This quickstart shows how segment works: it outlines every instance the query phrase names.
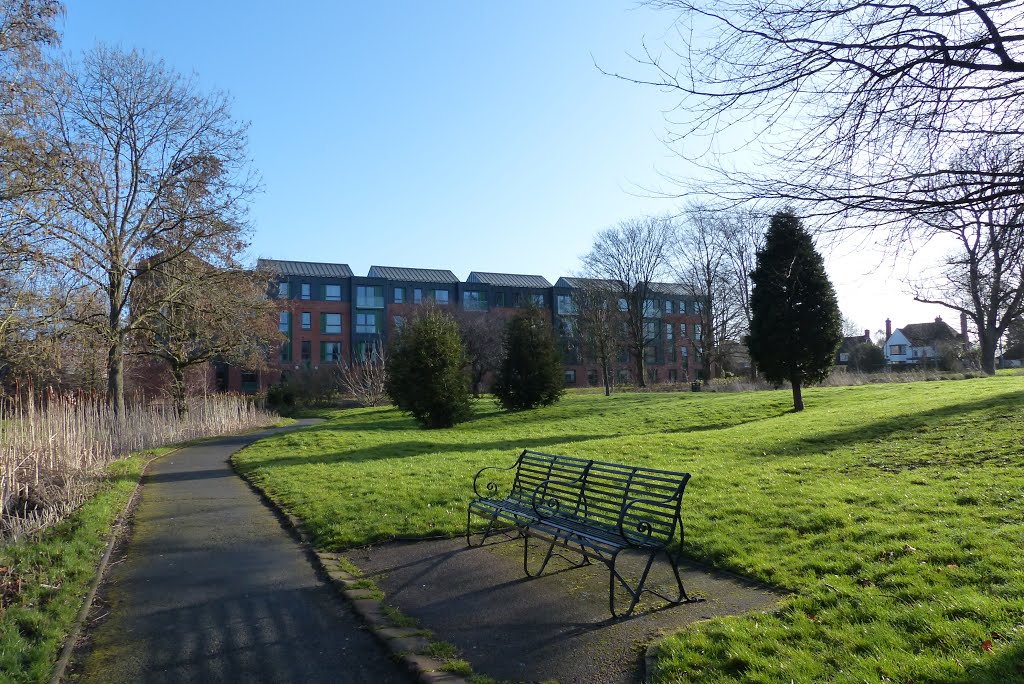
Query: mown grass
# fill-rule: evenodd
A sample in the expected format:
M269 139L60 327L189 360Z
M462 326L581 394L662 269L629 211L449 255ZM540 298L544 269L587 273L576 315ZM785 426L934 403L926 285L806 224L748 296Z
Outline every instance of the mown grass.
M522 447L693 472L684 501L686 555L793 591L775 612L707 621L665 640L659 657L659 681L1024 682L1024 463L1021 426L1024 419L1024 376L1002 375L987 379L812 389L806 393L807 411L794 415L789 393L572 395L549 409L509 415L482 401L475 420L446 431L423 431L391 408L342 411L327 423L256 444L235 456L238 465L274 498L304 520L321 548L336 550L381 539L463 533L473 474L483 465L510 464Z
M154 456L170 450L165 448L137 454L108 465L106 484L73 515L36 536L0 546L0 588L3 592L3 608L0 612L0 682L48 682L66 635L70 631L106 546L113 522L126 506L147 462Z

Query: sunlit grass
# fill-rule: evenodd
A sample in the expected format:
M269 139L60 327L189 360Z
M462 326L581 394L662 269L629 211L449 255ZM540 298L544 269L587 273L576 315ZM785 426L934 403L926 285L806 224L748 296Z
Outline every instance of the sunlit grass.
M287 508L304 519L321 547L335 550L386 538L462 533L473 474L483 465L510 464L522 448L693 472L683 503L687 556L794 591L777 612L709 621L666 640L660 656L662 681L1024 681L1024 571L1019 559L1024 543L1024 466L1021 425L1024 418L1024 377L1004 375L986 379L812 389L806 393L807 411L791 414L789 393L571 395L553 408L517 414L502 414L487 401L479 403L477 419L448 431L422 431L394 409L348 410L316 428L263 441L237 455L238 465Z

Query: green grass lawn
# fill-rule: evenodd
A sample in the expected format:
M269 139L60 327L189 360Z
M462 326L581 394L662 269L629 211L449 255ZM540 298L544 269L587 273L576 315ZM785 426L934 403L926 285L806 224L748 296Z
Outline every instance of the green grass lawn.
M740 394L571 394L555 407L516 414L501 413L489 402L479 402L477 419L447 431L424 431L392 408L341 411L326 424L263 441L236 455L237 465L286 508L304 520L321 549L337 550L386 538L463 533L473 474L483 465L510 464L522 448L693 472L683 503L688 557L794 591L776 612L708 621L666 639L659 658L660 681L840 682L1024 682L1024 376L1004 375L985 379L813 389L806 392L807 411L794 415L789 391Z
M170 450L165 448L135 455L109 465L107 484L72 516L34 538L0 546L0 573L3 577L0 617L0 682L48 682L64 640L73 625L106 546L113 522L127 504L145 465L152 456Z

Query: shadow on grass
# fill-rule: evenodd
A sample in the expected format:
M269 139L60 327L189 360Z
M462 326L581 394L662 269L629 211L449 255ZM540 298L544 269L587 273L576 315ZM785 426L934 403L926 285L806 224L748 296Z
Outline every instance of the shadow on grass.
M1000 635L993 635L991 652L986 654L985 665L968 668L968 672L960 678L948 680L949 684L965 684L1017 682L1024 682L1024 643L1009 641Z
M277 457L261 458L258 462L237 464L244 471L267 467L340 463L358 463L377 460L415 457L433 453L466 453L486 451L508 451L508 458L498 458L499 462L488 465L511 466L523 449L536 449L553 445L562 445L609 438L617 435L595 434L582 434L530 439L510 439L487 442L461 443L435 442L416 440L394 442L350 450L306 455L282 455Z
M979 400L944 406L929 410L896 415L889 418L850 427L798 437L781 443L773 449L785 452L786 456L818 455L846 447L875 442L882 442L895 436L905 438L908 434L953 418L1021 405L1024 401L1024 391ZM903 469L950 462L950 458L945 458L940 461L901 458ZM973 463L980 462L977 453L962 453L962 458ZM863 466L872 467L873 463L864 463ZM953 451L947 451L947 455L952 457Z

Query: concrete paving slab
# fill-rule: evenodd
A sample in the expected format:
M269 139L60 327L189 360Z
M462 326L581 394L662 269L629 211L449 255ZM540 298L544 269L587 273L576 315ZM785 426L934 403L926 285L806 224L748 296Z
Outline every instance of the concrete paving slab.
M211 441L173 453L155 462L145 478L130 537L118 561L111 567L102 592L103 606L92 614L95 625L72 676L76 681L109 684L124 682L411 682L413 678L365 627L336 590L318 576L305 552L254 492L232 470L227 460L234 451L270 433L259 433Z
M506 541L468 549L465 539L389 543L351 551L346 555L386 593L387 601L434 633L437 639L454 643L477 672L502 680L535 682L556 680L561 684L629 684L642 679L645 648L661 634L679 630L699 620L772 608L784 594L723 573L709 573L697 568L684 568L683 581L688 593L704 595L706 601L663 608L664 602L645 601L632 618L611 621L608 606L609 571L599 562L583 568L571 568L567 562L556 559L549 568L550 573L533 580L525 576L522 565L522 540ZM664 588L672 578L666 568L658 568L653 583Z

